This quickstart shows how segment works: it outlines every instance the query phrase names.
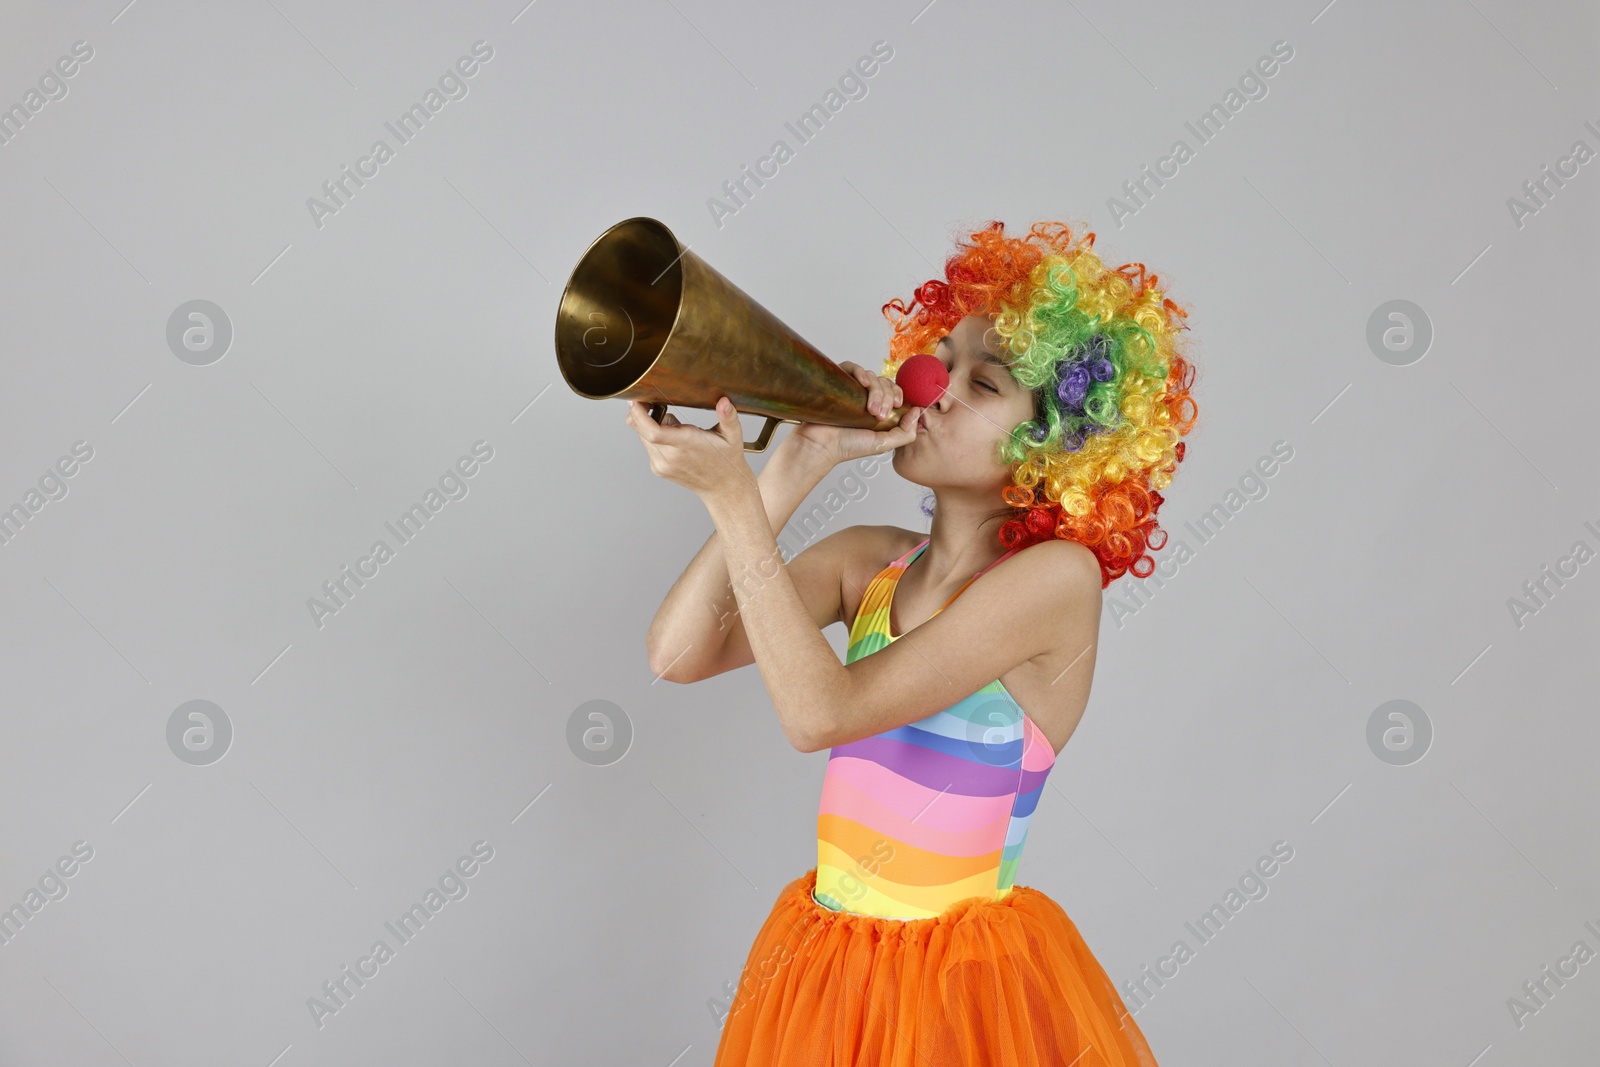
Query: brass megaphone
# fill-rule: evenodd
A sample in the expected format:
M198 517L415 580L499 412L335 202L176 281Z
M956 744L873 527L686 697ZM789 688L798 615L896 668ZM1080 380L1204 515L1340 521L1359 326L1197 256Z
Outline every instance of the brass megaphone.
M593 399L618 398L651 402L650 416L659 423L669 405L714 410L718 396L727 396L739 412L767 418L756 440L744 444L745 451L764 452L779 422L809 422L884 430L897 425L905 407L880 420L865 409L868 389L677 240L664 223L640 216L612 226L589 246L570 276L558 308L555 335L556 356L566 382L578 394Z

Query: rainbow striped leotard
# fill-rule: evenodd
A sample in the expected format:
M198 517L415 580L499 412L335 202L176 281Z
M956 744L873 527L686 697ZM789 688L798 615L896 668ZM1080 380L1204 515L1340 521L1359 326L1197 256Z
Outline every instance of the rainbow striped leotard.
M1050 743L998 679L946 709L915 722L830 749L818 815L818 862L813 900L830 910L901 919L933 917L956 901L975 896L1008 897L1031 817L1056 756ZM926 540L881 571L868 585L849 636L846 663L854 662L900 638L890 633L890 604L899 579L930 542ZM1013 553L1009 552L969 580L939 610L943 610L976 579Z

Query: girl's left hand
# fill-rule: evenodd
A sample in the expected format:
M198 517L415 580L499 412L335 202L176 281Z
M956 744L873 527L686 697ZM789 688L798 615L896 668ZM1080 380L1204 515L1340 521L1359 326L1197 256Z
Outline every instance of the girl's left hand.
M630 399L626 421L638 434L648 450L652 473L688 488L705 500L758 488L755 476L745 457L743 431L736 409L726 396L718 398L716 409L718 424L709 428L683 424L668 411L659 424L649 415L650 404Z

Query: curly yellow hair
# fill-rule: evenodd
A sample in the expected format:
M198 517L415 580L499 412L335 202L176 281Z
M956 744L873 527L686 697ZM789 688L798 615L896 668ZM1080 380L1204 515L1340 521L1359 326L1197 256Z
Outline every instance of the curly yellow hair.
M892 378L906 357L928 352L967 315L991 318L1001 354L1014 378L1035 394L1035 417L1018 425L1000 447L1000 462L1013 466L1013 481L1001 494L1014 514L999 528L999 540L1008 550L1056 538L1082 542L1100 559L1103 588L1126 572L1145 578L1155 569L1149 551L1161 549L1168 537L1156 521L1163 495L1185 453L1183 438L1197 423L1197 407L1190 393L1196 368L1178 351L1188 312L1166 297L1142 262L1109 269L1094 251L1092 231L1077 240L1065 222L1036 222L1025 236L1007 236L997 220L963 239L945 263L945 278L924 282L908 305L897 298L882 307L894 329L883 373Z

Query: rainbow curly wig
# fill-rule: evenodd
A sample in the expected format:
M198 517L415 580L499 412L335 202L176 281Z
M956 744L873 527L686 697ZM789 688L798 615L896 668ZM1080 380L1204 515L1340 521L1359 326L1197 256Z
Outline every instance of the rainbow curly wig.
M896 299L882 306L894 329L883 373L892 379L901 363L914 354L927 353L967 315L991 318L996 348L1016 380L1035 395L1035 417L1016 426L1000 448L999 461L1013 467L1013 481L1001 494L1013 512L998 533L1004 548L1019 548L1054 538L1078 541L1093 550L1101 565L1103 589L1126 572L1147 578L1156 566L1148 551L1161 549L1168 537L1156 521L1163 495L1185 453L1183 438L1197 423L1197 407L1190 395L1195 367L1178 351L1188 312L1166 297L1142 262L1109 269L1093 250L1093 231L1075 241L1068 224L1037 222L1024 237L1008 237L997 220L963 240L945 263L945 278L926 281L908 304Z

